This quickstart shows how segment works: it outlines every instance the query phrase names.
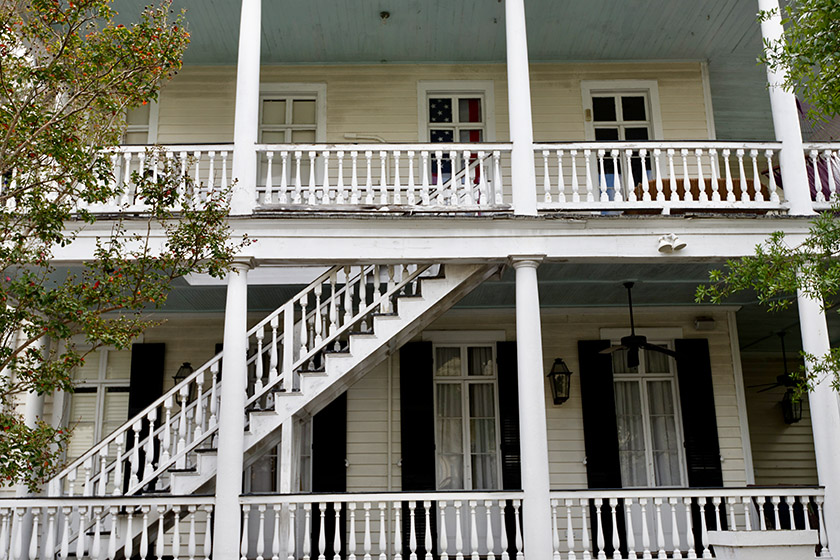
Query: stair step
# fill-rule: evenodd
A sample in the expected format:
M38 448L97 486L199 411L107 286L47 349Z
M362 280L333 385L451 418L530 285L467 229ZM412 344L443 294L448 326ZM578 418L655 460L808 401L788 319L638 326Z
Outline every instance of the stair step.
M168 473L179 474L197 474L197 469L193 467L189 468L172 468L168 469Z

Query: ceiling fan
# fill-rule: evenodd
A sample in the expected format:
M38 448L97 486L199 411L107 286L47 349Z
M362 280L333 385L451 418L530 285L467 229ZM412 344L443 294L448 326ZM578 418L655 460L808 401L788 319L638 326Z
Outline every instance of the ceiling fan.
M776 377L776 381L772 383L759 384L750 386L747 388L755 388L764 387L756 392L760 393L780 387L790 388L794 387L796 383L788 368L785 344L785 331L781 331L775 334L779 336L782 349L782 353L784 366L784 372Z
M631 334L621 338L619 345L612 346L601 351L602 354L611 354L623 349L627 349L627 367L634 368L638 366L640 362L639 357L639 349L643 349L668 355L668 356L677 357L677 353L663 346L647 343L647 337L640 335L636 335L634 323L632 299L632 289L635 282L626 282L622 285L627 289Z

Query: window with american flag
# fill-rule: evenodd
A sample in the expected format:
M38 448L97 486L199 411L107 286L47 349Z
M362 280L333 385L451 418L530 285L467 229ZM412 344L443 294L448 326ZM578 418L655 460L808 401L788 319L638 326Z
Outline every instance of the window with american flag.
M429 94L427 101L428 113L427 127L429 136L429 143L476 143L485 141L485 121L484 100L483 96L472 94L459 95L455 94ZM447 156L442 163L440 171L443 176L443 181L448 180L452 172L452 162ZM437 169L433 169L433 175L437 174Z

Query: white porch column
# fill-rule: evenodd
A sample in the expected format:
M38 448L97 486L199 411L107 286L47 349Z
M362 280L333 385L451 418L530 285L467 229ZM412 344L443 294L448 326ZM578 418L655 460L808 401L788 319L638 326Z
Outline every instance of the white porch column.
M236 215L250 214L255 206L257 171L257 162L255 145L258 140L259 112L261 17L261 0L241 0L241 10L236 85L234 136L234 148L232 168L232 177L238 180L233 193L231 204L231 214Z
M511 256L512 264L516 271L516 326L521 462L521 475L524 494L522 522L526 558L547 559L552 558L552 539L551 516L549 493L550 487L548 460L545 391L545 381L542 352L540 310L537 280L537 268L543 256Z
M238 560L240 540L240 514L239 497L242 489L246 390L247 386L247 369L246 365L247 347L247 271L252 267L249 261L237 261L228 275L228 280L224 332L224 353L222 367L218 446L213 543L214 559L219 560Z
M780 86L784 79L784 73L767 68L767 72L772 115L776 138L782 145L779 161L785 197L790 205L790 214L795 215L809 215L814 213L806 171L806 163L796 101L794 93L783 90ZM781 21L780 9L778 0L758 0L759 10L774 14L760 24L763 41L774 43L782 38L784 31Z
M819 484L825 487L825 517L829 543L829 548L840 547L840 405L837 394L827 380L817 385L809 394L809 400ZM797 300L800 320L800 327L804 351L817 357L824 356L830 349L827 325L821 303L810 298L799 292ZM806 368L810 369L811 364L806 362Z
M506 45L510 138L513 145L512 152L512 188L514 213L522 215L537 215L537 199L533 147L533 134L529 70L524 0L505 0Z

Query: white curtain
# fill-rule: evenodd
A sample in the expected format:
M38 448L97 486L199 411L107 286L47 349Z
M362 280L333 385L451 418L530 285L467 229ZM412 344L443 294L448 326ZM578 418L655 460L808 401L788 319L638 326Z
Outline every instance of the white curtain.
M680 474L679 455L679 444L677 433L672 382L668 380L652 381L647 382L652 450L656 486L678 486L682 483Z
M469 385L470 429L470 438L472 473L472 489L498 489L498 472L494 386L489 383L475 383Z
M643 487L648 485L647 466L643 420L642 415L640 383L636 381L615 381L614 386L615 392L616 414L622 487Z
M453 490L464 489L464 473L462 395L460 383L441 383L436 385L437 413L437 446L438 450L437 473L438 490Z

